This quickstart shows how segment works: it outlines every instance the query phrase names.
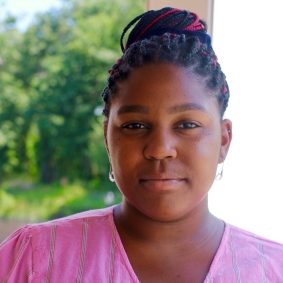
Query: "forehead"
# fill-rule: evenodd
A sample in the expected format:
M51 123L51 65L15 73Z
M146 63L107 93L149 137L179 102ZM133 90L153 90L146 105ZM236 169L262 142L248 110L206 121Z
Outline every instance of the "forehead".
M208 112L216 112L219 116L219 108L216 100L203 85L200 78L190 73L186 68L173 65L169 63L157 63L143 66L133 70L129 75L128 78L118 84L118 90L113 101L111 108L121 107L125 105L141 105L153 111L157 109L171 109L176 106L187 104L198 105L203 108Z

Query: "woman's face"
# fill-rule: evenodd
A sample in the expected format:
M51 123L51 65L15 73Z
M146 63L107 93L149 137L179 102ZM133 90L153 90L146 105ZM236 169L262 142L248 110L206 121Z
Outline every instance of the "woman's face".
M104 126L106 144L117 185L124 196L124 202L149 217L157 220L168 221L176 220L187 216L199 209L207 210L206 197L215 177L217 166L226 157L231 139L231 123L228 119L221 122L217 102L199 82L190 75L186 69L166 63L158 63L144 66L132 71L127 79L119 84L119 90L111 104L110 115Z

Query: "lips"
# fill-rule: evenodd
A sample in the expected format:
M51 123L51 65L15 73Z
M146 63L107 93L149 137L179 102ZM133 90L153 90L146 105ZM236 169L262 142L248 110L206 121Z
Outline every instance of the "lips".
M175 190L177 189L186 182L186 179L179 176L175 174L171 174L166 173L162 174L150 174L141 178L140 177L140 182L143 187L148 190L153 191L166 191Z

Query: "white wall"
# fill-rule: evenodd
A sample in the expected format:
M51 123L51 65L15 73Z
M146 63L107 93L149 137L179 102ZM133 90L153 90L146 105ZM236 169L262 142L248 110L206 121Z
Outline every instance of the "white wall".
M267 1L259 0L215 0L213 41L213 45L230 87L231 98L226 117L233 121L233 139L229 154L225 162L224 177L220 182L215 183L210 196L210 209L219 217L230 223L274 240L283 242L283 87L283 8L283 0L271 0Z

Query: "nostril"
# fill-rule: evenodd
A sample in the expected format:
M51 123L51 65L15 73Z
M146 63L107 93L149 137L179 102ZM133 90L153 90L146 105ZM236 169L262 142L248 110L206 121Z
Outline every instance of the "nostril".
M173 155L170 155L166 156L161 157L160 155L160 157L154 156L149 156L150 159L159 160L168 159L172 159L175 157Z
M174 146L166 144L155 144L151 143L145 147L144 150L144 156L149 159L161 160L164 159L172 159L176 157L177 153L176 149Z

